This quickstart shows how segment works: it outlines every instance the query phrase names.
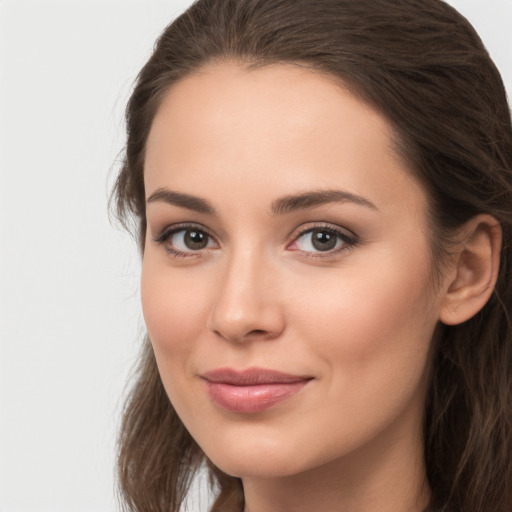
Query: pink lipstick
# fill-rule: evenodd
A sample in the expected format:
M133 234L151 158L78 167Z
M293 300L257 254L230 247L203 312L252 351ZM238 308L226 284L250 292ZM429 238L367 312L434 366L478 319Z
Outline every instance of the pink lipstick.
M243 413L255 413L263 411L284 400L298 393L313 377L292 375L267 369L251 368L241 371L228 368L220 368L203 374L201 377L205 380L210 398L219 406L232 412Z

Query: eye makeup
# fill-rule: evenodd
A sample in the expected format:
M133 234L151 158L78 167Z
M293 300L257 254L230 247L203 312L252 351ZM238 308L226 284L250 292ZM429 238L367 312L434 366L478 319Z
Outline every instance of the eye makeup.
M293 242L287 246L287 250L295 251L299 251L309 257L315 258L330 257L336 254L352 249L359 243L359 239L351 232L329 223L314 223L301 226L293 236Z
M293 239L284 248L288 251L298 252L309 258L320 258L331 257L354 248L360 242L355 234L338 226L328 223L308 223L301 226L287 238ZM153 242L163 246L168 253L176 258L204 257L206 252L219 249L220 245L206 227L195 223L180 223L168 226L160 233L153 238Z
M219 248L213 237L204 226L188 223L181 223L166 227L162 232L153 238L154 242L163 246L168 253L177 258L196 257L201 255L204 251Z

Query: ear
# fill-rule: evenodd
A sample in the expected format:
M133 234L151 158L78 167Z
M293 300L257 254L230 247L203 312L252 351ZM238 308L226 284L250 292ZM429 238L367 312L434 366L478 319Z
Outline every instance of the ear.
M482 309L490 297L494 289L498 275L502 235L501 226L495 218L489 215L483 214L474 217L467 222L461 230L460 244L454 256L454 260L448 275L445 296L441 304L440 321L448 325L454 325L459 324L469 319Z

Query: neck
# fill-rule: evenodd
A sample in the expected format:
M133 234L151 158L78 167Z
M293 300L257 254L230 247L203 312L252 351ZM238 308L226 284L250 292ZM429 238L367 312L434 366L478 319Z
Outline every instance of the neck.
M328 463L295 475L276 478L242 478L243 482L246 507L244 512L310 512L315 509L324 512L420 512L426 508L429 496L429 490L426 477L423 453L422 426L417 424L415 429L410 429L411 425L396 429L394 425L360 449Z

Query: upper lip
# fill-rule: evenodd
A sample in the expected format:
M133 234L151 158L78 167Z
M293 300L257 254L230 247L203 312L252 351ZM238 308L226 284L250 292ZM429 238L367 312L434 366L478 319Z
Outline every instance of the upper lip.
M270 384L282 384L298 382L312 379L312 376L302 375L295 375L269 369L259 368L251 368L240 370L229 368L221 368L206 372L201 375L202 378L212 383L219 383L242 386Z

